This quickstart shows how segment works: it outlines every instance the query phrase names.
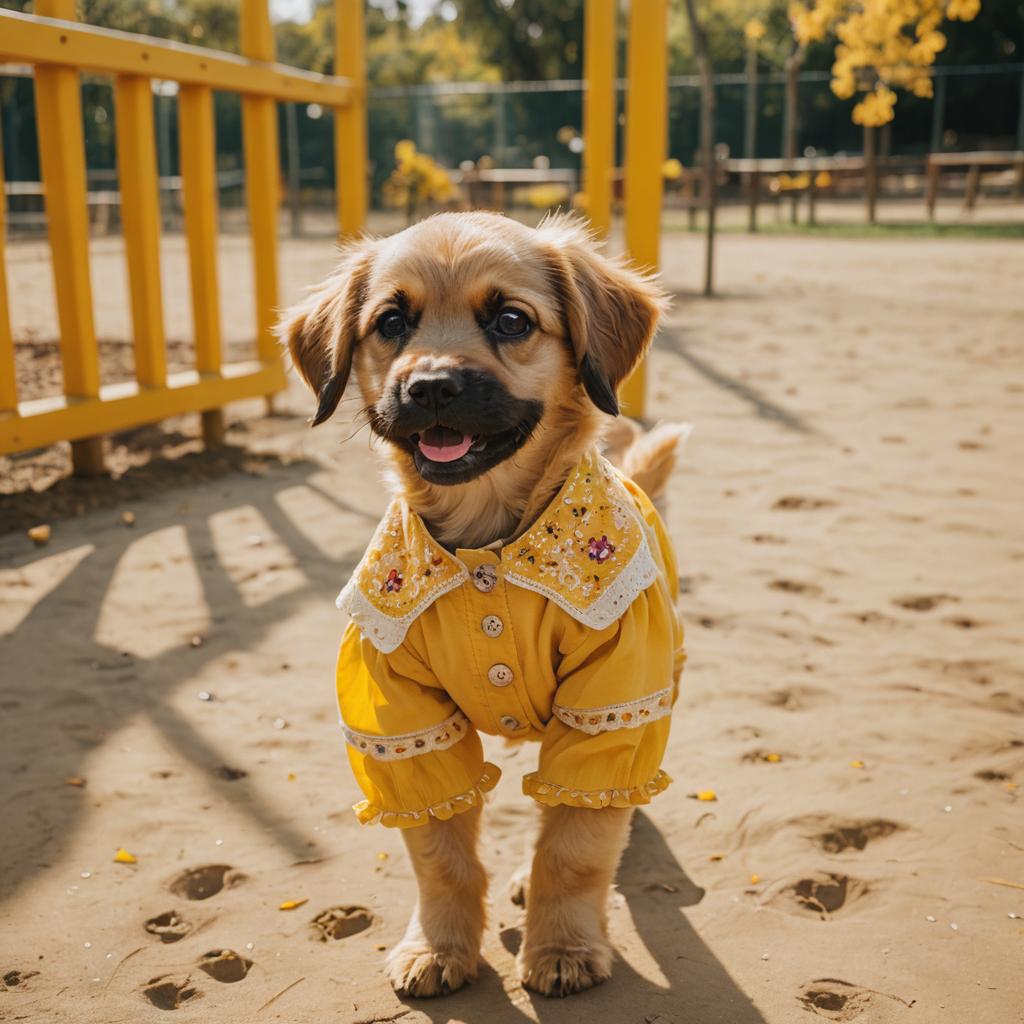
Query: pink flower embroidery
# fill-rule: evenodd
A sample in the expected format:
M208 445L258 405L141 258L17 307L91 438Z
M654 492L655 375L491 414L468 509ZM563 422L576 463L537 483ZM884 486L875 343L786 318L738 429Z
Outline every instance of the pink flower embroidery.
M592 537L589 541L589 558L600 563L605 562L615 552L615 546L609 542L606 535L602 535L599 541Z
M386 593L399 592L404 582L403 578L397 569L392 569L381 588L381 593Z

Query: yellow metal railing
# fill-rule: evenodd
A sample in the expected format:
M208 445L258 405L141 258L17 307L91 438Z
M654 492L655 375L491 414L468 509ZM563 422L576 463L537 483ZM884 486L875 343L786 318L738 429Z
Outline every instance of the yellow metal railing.
M36 0L34 16L0 10L0 59L35 65L37 126L59 323L64 395L18 402L4 258L4 203L0 201L0 454L71 440L74 471L88 475L103 471L101 435L184 413L202 412L205 441L216 444L223 436L222 405L239 399L271 395L285 386L285 374L272 329L278 303L277 230L279 191L276 102L309 102L336 109L336 170L340 232L350 235L361 230L366 203L366 131L362 0L337 0L336 78L276 65L267 0L242 0L242 57L74 23L74 0ZM90 285L85 165L79 80L81 70L114 75L117 116L117 154L133 328L136 379L128 384L104 385L101 380ZM242 95L247 201L254 259L257 353L255 361L223 364L217 269L217 203L213 95L217 89ZM195 370L167 374L160 275L160 225L151 82L154 78L178 82L180 150L195 343ZM0 165L0 200L3 196L3 171Z
M637 266L653 271L659 269L663 184L662 171L667 145L667 0L631 0L629 11L624 182L625 198L625 250ZM589 218L598 234L607 235L611 224L612 182L615 165L616 0L585 0L585 65L584 184ZM646 392L646 367L642 363L619 389L623 410L633 416L644 416Z

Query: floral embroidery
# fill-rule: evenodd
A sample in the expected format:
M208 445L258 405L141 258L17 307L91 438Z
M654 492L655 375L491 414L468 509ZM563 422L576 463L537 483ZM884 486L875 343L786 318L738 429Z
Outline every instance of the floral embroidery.
M658 573L643 521L618 472L594 450L585 454L562 488L531 529L500 552L501 581L542 594L587 627L603 629L620 617L641 592L653 583ZM404 502L395 499L378 528L369 549L336 602L379 650L388 654L401 644L411 623L437 599L470 579L481 592L488 593L499 583L499 569L489 562L470 570L433 540L422 521Z
M419 731L396 736L384 737L358 732L342 721L342 729L348 743L361 752L377 760L385 761L402 760L432 751L448 749L468 734L469 722L462 710L458 710L438 725Z
M635 728L670 714L672 709L672 692L669 687L650 696L629 702L588 709L567 708L555 702L552 706L552 714L569 727L591 734L626 728Z

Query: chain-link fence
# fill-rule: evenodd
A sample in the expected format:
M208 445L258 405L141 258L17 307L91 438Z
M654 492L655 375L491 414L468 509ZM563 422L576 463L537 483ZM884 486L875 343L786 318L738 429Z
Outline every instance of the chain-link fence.
M580 171L583 88L579 81L462 83L371 89L369 107L369 152L373 204L381 203L381 187L394 167L394 145L407 138L449 170L482 160L498 168L539 167ZM880 132L880 156L921 156L930 151L1024 149L1024 63L935 69L935 99L900 95L895 121ZM31 76L19 68L0 69L3 141L12 228L43 223ZM294 205L331 207L334 175L333 117L331 111L314 105L282 108L280 122L282 165L290 186ZM785 76L777 71L761 73L756 85L756 129L753 153L747 153L744 125L752 91L744 73L716 76L716 138L732 156L777 157L783 153ZM806 71L799 75L796 153L841 154L862 152L862 130L851 121L852 100L842 102L830 90L828 72ZM116 211L115 111L110 80L95 76L83 76L83 110L91 199ZM216 94L217 158L224 212L242 208L243 167L240 102L234 95ZM688 166L694 165L699 133L699 86L695 75L670 78L669 154ZM173 83L153 83L161 183L168 218L178 207L177 103ZM623 142L625 86L619 83L619 153Z

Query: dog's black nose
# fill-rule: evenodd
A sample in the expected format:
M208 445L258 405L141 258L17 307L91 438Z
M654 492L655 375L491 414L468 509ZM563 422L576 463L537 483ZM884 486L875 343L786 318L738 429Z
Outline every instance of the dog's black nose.
M462 374L457 371L442 371L444 372L416 374L409 379L407 390L409 397L418 405L427 409L442 409L463 392L464 382Z

